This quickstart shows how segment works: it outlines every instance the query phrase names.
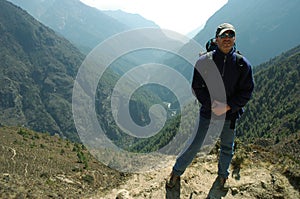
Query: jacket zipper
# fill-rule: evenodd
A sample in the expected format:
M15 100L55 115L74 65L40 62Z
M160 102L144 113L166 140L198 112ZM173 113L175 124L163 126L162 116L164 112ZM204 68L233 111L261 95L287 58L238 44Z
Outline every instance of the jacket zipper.
M223 66L222 77L224 77L225 69L227 56L225 54Z

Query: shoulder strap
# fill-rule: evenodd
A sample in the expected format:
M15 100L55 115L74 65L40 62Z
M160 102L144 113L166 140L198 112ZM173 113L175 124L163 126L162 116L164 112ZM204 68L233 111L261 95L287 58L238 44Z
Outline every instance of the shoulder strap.
M236 62L237 66L242 67L244 66L244 62L243 57L238 50L235 54L236 56Z
M213 60L213 51L208 51L210 52L206 52L206 57L209 59Z
M245 73L249 70L246 69L248 68L246 62L244 60L243 56L238 52L234 53L236 54L236 64L239 69L238 69L242 75L243 74Z

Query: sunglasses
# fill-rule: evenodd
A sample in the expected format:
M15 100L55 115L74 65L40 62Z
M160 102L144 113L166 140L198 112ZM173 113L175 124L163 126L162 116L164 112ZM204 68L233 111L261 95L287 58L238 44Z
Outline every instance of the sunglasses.
M226 38L226 37L231 38L235 37L235 33L231 32L232 33L224 33L217 37L220 37L221 39Z

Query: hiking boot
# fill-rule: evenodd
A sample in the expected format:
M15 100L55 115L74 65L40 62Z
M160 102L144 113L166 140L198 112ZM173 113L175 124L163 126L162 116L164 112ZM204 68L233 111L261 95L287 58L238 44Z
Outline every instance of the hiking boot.
M173 172L170 174L170 177L168 181L166 182L166 186L170 188L173 188L176 184L179 179L180 181L180 176L175 175Z
M229 189L228 183L226 183L226 182L228 178L223 178L225 177L218 176L217 178L218 184L220 189L227 190Z

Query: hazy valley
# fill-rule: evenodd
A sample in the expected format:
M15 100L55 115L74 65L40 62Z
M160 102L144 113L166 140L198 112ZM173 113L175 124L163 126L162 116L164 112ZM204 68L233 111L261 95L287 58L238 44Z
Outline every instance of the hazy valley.
M52 0L48 1L36 0L26 1L12 0L18 7L5 0L0 0L0 134L1 138L0 157L0 198L115 198L121 190L131 198L165 198L169 194L164 185L165 181L169 174L170 167L155 171L136 174L119 172L99 162L81 142L74 123L72 108L72 96L74 80L85 57L96 45L110 36L135 27L157 27L156 24L141 17L129 15L121 24L117 18L127 13L106 13L84 5L79 0L69 1ZM261 199L282 198L299 198L300 186L300 114L299 105L300 29L296 26L300 7L299 1L292 0L287 3L279 1L251 1L246 3L235 0L231 1L212 16L194 39L202 45L213 36L215 27L225 20L234 21L238 30L238 48L253 63L255 83L255 91L238 126L237 152L232 165L233 175L230 179L231 188L228 192L216 193L217 198L257 198ZM138 139L123 132L117 126L112 114L110 101L113 88L122 75L138 65L153 61L170 65L187 77L192 73L186 63L168 54L154 51L136 52L115 61L113 67L108 69L98 85L95 98L98 121L107 132L107 136L117 145L126 150L139 153L149 153L165 145L177 134L180 115L176 97L167 88L152 86L144 87L138 91L130 101L130 112L134 121L141 126L149 124L149 110L152 104L172 105L168 110L168 119L164 128L156 135L149 138ZM217 160L217 146L208 156L196 158L181 181L181 198L205 198L211 189L216 176ZM166 43L177 44L172 40L167 38ZM227 14L233 10L239 11L231 15ZM268 4L272 4L273 10L268 8Z

